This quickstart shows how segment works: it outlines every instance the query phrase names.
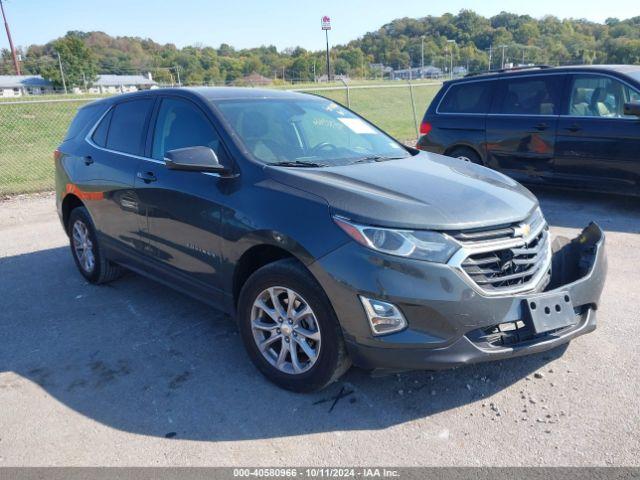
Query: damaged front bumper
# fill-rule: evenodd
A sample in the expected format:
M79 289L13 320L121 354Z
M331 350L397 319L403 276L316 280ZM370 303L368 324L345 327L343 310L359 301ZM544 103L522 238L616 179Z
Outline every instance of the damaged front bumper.
M553 245L551 277L543 291L501 296L484 296L476 291L448 266L383 257L347 246L320 260L311 268L330 297L342 326L348 349L354 364L366 368L401 370L450 368L461 365L520 356L551 349L595 329L597 310L607 271L604 232L593 222L572 240L557 237ZM407 318L408 328L401 332L381 337L372 336L359 304L350 300L360 294L391 302L398 306ZM359 268L354 269L354 255Z

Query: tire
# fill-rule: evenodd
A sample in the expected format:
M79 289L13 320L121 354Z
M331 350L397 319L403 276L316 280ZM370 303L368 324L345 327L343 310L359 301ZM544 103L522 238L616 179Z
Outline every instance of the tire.
M483 165L482 159L480 157L475 151L470 148L466 147L457 147L452 150L448 155L448 156L470 162L479 165Z
M88 282L95 284L107 283L121 276L123 272L123 268L107 260L102 252L98 242L95 227L88 212L85 207L77 207L70 213L68 222L67 231L70 241L70 247L75 264L80 272ZM86 255L82 256L81 252L86 252Z
M248 354L253 363L268 379L282 388L297 392L310 392L320 390L335 381L349 369L351 363L346 351L340 327L334 311L322 288L300 263L293 259L285 259L267 265L254 272L245 283L240 293L238 307L238 320L240 333ZM261 349L257 343L270 338L277 338ZM274 297L279 302L280 316L274 308ZM293 309L286 312L291 298L293 298ZM261 300L264 308L257 306ZM315 356L306 354L314 352Z

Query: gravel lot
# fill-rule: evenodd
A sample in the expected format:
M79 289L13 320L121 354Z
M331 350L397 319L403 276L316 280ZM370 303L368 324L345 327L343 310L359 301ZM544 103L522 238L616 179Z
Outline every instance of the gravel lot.
M342 381L317 394L299 395L282 391L265 381L248 361L232 321L209 307L134 274L102 287L89 286L75 270L50 194L12 199L0 203L0 466L85 465L163 466L168 465L470 465L640 465L640 374L640 317L640 200L536 190L554 232L574 235L592 219L598 221L608 232L609 273L596 331L560 349L535 356L436 373L418 372L372 379L367 372L352 369Z

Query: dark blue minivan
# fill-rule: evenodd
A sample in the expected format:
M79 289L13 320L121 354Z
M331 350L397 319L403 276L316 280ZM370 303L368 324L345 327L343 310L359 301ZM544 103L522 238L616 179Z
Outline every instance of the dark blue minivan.
M501 171L524 183L540 183L591 190L640 195L640 66L614 65L564 67L533 67L491 72L446 82L433 100L423 119L418 148L463 159Z

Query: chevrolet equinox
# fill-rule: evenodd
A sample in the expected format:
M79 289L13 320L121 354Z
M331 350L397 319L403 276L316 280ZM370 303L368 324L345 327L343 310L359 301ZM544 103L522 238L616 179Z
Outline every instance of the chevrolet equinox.
M552 238L536 197L514 180L482 166L404 146L356 114L330 100L305 94L246 88L203 88L146 91L100 100L80 109L55 154L57 207L77 267L87 281L98 284L114 280L127 268L209 303L235 317L249 357L264 375L281 387L297 391L318 390L338 378L352 365L385 371L445 368L548 350L596 328L596 312L606 273L603 231L593 222L575 239Z

